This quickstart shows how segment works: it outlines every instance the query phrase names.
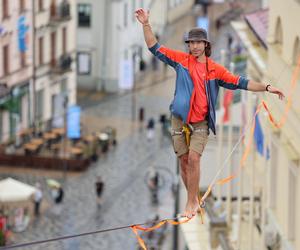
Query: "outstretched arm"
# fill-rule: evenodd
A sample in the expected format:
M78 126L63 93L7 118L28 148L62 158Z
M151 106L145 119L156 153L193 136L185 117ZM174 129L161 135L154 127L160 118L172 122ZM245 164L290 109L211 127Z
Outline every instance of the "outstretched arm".
M245 78L240 76L234 75L230 72L223 66L219 64L215 63L216 71L216 77L219 81L218 82L220 86L230 89L243 89L255 92L262 92L267 91L273 94L274 94L278 95L279 99L283 99L285 97L282 91L274 87L269 84L266 85L266 84L258 82L252 80L248 80Z
M278 95L279 99L283 99L285 97L282 91L270 85L271 84L266 85L262 83L251 80L249 80L247 88L248 90L256 92L260 92L267 91L273 94L274 94Z
M150 48L154 46L157 42L157 40L154 34L153 34L151 26L149 22L149 11L145 11L145 10L140 8L135 11L135 15L137 19L143 26L144 38L148 48Z

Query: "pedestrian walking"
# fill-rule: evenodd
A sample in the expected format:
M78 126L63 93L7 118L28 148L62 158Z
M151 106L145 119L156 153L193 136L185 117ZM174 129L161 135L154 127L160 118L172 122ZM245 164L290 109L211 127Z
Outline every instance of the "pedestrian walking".
M160 176L158 172L154 170L155 171L151 171L150 177L148 182L148 186L150 191L151 197L151 201L153 205L157 205L159 201L158 198L159 184L160 180Z
M95 184L96 193L97 199L97 206L100 208L102 205L102 195L104 188L104 183L101 177L102 176L98 176L96 181Z
M234 39L233 41L233 37L229 32L227 35L227 47L228 51L231 51L232 50L232 46Z
M265 84L234 75L221 65L213 61L210 57L212 48L205 29L199 28L194 28L189 31L186 41L189 51L188 53L180 51L173 50L159 44L154 36L149 19L149 12L139 8L135 13L138 21L142 24L145 42L153 55L175 69L177 75L176 80L176 91L170 109L172 116L171 122L173 134L172 138L175 152L180 161L181 169L181 175L187 191L188 197L184 213L182 215L190 218L196 215L200 208L200 202L198 197L200 174L200 160L208 139L209 129L215 134L216 132L216 106L219 87L222 87L234 90L241 89L257 92L267 92L278 95L281 100L284 96L283 92L269 84Z
M150 118L148 121L147 126L147 138L150 142L154 137L155 125L155 121L154 118Z
M41 188L41 184L38 182L35 184L36 190L34 194L34 212L35 216L39 216L40 214L40 206L43 198L43 194Z
M53 199L55 203L55 204L59 204L62 203L64 196L64 191L61 185L57 186L52 187L51 194Z
M144 107L140 107L139 110L139 120L140 124L143 124L145 115L145 111Z

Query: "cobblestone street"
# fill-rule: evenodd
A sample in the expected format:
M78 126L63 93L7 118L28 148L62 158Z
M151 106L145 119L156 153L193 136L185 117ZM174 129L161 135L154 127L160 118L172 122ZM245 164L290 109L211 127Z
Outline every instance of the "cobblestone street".
M99 97L95 94L79 96L79 103L83 108L82 118L85 132L98 131L108 125L116 128L118 143L115 148L111 148L107 154L100 157L86 172L79 174L67 174L65 181L63 172L16 171L12 173L10 169L3 168L0 172L0 177L4 178L9 176L33 185L38 181L42 186L44 193L43 213L22 233L14 234L14 243L22 243L47 239L55 237L140 223L153 220L157 214L161 218L174 218L174 202L171 188L175 177L176 167L175 156L169 139L162 134L159 118L160 114L168 114L169 105L174 92L174 73L170 68L165 79L160 70L154 73L150 71L148 74L139 77L140 81L136 82L137 91L135 92L136 104L136 112L141 107L145 107L145 122L142 127L136 121L132 122L132 93L124 93ZM138 249L137 239L130 229L116 231L28 247L22 249L84 250L101 249L105 250ZM152 205L149 189L146 183L146 177L153 168L159 171L163 184L159 192L159 203L156 207ZM54 205L50 196L50 190L45 181L50 177L60 181L63 185L65 192L65 199L61 205ZM102 176L105 181L105 189L103 195L103 205L99 211L96 204L95 183L97 175ZM156 120L156 134L152 141L147 141L145 125L147 120L152 117ZM166 231L163 249L171 249L173 228L169 226ZM192 20L189 16L182 21L187 22Z
M77 175L69 175L64 183L65 191L65 199L62 205L48 205L48 209L23 233L17 234L14 242L18 243L45 239L65 235L115 227L153 220L156 214L160 214L160 218L173 218L173 200L171 190L176 164L169 140L161 134L160 123L156 127L157 133L153 141L148 141L146 137L146 131L137 129L132 132L115 147L102 157L84 173ZM128 229L126 230L118 231L62 241L57 243L50 243L42 247L45 249L134 249L137 243L134 234ZM110 116L116 117L121 120L130 123L131 116L130 111L132 106L128 105L132 96L128 95L123 97L113 99L87 109L84 115L87 119L92 115L101 121ZM137 100L139 105L149 109L148 115L152 116L157 120L162 112L167 113L169 102L165 95L155 96L149 94L148 89L137 94ZM156 208L151 205L150 196L145 177L151 168L159 168L165 184L160 191L160 204ZM1 174L1 177L10 176L34 185L37 180L42 183L45 195L49 203L49 189L46 185L46 175L11 174ZM103 206L99 211L96 205L96 198L94 190L94 184L97 175L101 175L105 181L104 202ZM172 80L167 83L161 83L152 88L159 92L160 85L172 85ZM41 246L32 246L25 249L41 249ZM57 179L63 181L62 177ZM117 130L122 133L121 129Z

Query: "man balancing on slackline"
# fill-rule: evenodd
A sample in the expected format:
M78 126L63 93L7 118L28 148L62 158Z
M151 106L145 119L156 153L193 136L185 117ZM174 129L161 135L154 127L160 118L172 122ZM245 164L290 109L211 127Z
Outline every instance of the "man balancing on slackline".
M170 106L171 116L172 114L171 123L173 134L172 138L175 152L180 161L182 178L187 190L188 198L183 216L190 218L196 214L200 207L198 196L200 175L200 158L206 145L210 128L215 135L215 124L216 120L215 109L218 91L220 86L231 90L241 89L258 92L262 92L266 91L277 95L281 99L285 96L280 90L270 85L257 82L239 76L235 76L222 66L208 57L211 55L211 45L207 37L207 33L204 29L198 28L191 29L185 42L189 45L189 53L172 50L163 46L158 43L156 38L152 31L149 21L149 12L143 9L137 9L135 13L137 20L142 23L145 41L149 49L156 57L174 68L176 72L176 86L174 98Z

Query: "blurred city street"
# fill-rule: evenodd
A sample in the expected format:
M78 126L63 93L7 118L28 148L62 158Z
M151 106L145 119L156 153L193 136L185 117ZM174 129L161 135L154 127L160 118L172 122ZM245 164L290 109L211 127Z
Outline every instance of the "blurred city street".
M299 200L300 134L296 128L300 121L299 100L291 97L299 95L300 49L300 32L292 30L299 19L300 3L294 0L281 1L247 0L214 1L206 0L47 0L31 1L3 0L0 4L0 219L0 246L20 244L99 231L105 231L73 238L20 247L25 250L142 250L130 225L139 224L149 227L162 220L171 219L188 210L186 188L197 187L201 193L194 192L197 201L207 192L204 218L194 207L195 219L177 227L168 224L151 232L139 232L150 250L300 250L300 240L296 236L300 233ZM185 135L203 131L194 125L208 120L208 133L201 134L197 150L204 149L203 154L192 150L186 160L188 174L183 184L178 160L174 152L176 131ZM171 128L170 104L177 96L181 111L188 106L187 123L183 125L181 132ZM29 192L22 197L17 188L7 188L6 183L14 181ZM283 102L279 99L282 90L286 97ZM280 118L280 125L275 124L273 117ZM189 136L185 143L190 151ZM157 42L173 51L157 46ZM187 179L198 184L193 186ZM194 177L200 174L200 181Z
M117 146L104 155L83 174L68 174L65 181L62 177L63 173L55 173L55 177L62 175L57 180L62 181L65 189L65 201L60 205L49 204L49 208L23 233L18 234L15 242L18 243L44 239L58 236L116 227L149 221L153 220L157 214L162 218L173 218L173 201L171 189L176 169L176 164L169 138L161 133L161 124L156 124L156 133L153 141L147 141L145 125L140 129L137 123L131 124L131 108L129 104L132 96L128 94L124 96L108 99L86 109L84 115L91 125L97 127L97 121L107 119L114 122L114 126L117 126L120 139ZM44 246L45 249L133 249L137 242L131 230L125 230L74 239L66 240L59 243L50 243ZM144 106L148 117L152 116L157 120L160 114L167 113L170 100L170 95L173 84L172 78L136 93L138 106ZM146 181L146 177L151 168L159 169L163 182L159 195L159 206L152 206L150 194ZM22 174L1 173L1 178L8 176L33 184L38 181L43 184L43 189L49 201L49 189L46 184L46 179L50 174L46 172L39 175L34 172ZM103 197L103 207L97 209L94 183L98 175L102 176L105 181L105 187ZM41 246L23 248L26 249L40 249ZM62 212L58 215L54 214L57 208Z
M136 83L137 89L136 94L136 120L132 123L132 92L112 95L105 95L90 93L79 94L79 104L84 107L82 119L86 125L86 130L93 131L109 125L114 126L117 130L118 145L104 155L84 173L67 174L66 181L63 177L63 172L40 171L40 174L30 171L26 173L5 173L5 168L0 170L0 177L4 178L8 176L32 184L40 182L48 203L44 213L34 220L33 224L24 232L15 236L14 243L20 243L97 230L105 229L149 221L153 221L157 214L162 219L174 217L174 199L172 193L172 185L176 177L176 161L169 136L162 133L161 125L158 120L161 114L169 115L169 105L173 96L175 76L171 69L166 74L161 66L157 73L150 70L140 77L142 81ZM137 248L137 241L133 233L130 229L123 230L66 240L56 243L46 243L42 249L80 249L84 250L95 249L132 249ZM63 204L57 205L51 203L50 191L45 180L50 177L62 182L65 190L65 198ZM150 192L147 183L147 177L152 170L157 170L162 178L162 185L159 191L159 205L152 205ZM103 195L103 207L97 208L94 186L97 176L101 176L105 181L105 187ZM149 141L146 135L146 120L152 117L156 120L155 133L153 140ZM165 234L164 249L170 249L172 242L172 227L169 226ZM137 121L139 107L145 107L145 120L142 125ZM41 249L40 245L29 247L23 249ZM182 34L178 31L172 40L178 39ZM190 20L189 15L182 21Z

